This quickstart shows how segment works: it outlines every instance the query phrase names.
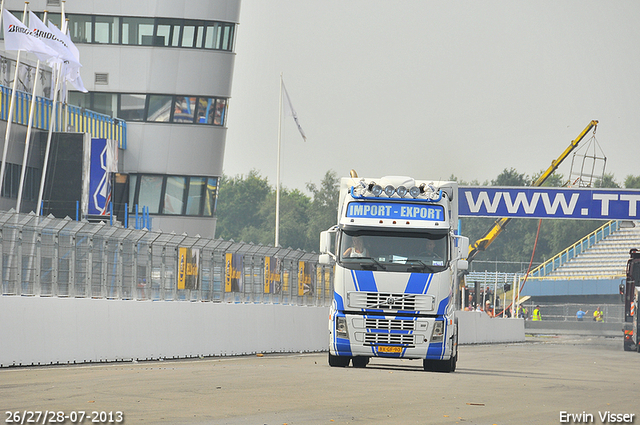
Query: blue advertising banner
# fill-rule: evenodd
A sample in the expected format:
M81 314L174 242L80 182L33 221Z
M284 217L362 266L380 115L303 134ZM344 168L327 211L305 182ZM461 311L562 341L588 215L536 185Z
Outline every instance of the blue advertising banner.
M111 198L111 173L116 170L115 145L113 140L92 138L91 142L90 163L89 188L89 195L88 214L101 215L109 215L109 205Z
M439 221L444 220L444 208L440 205L427 205L412 203L388 202L364 202L357 201L348 203L346 216L355 218L398 219L411 219L416 220Z
M603 219L610 220L639 220L640 190L622 189L604 189L582 188L569 189L559 188L529 187L459 187L459 216L504 217L537 218Z

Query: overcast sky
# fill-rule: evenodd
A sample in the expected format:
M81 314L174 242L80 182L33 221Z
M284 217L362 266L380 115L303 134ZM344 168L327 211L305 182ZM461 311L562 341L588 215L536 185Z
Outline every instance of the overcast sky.
M353 167L362 176L405 175L422 179L448 179L452 174L465 181L494 179L506 167L531 175L546 168L592 120L600 120L595 138L607 159L606 169L621 184L627 174L640 175L640 2L606 0L494 1L368 0L242 0L223 170L232 177L256 169L275 186L278 131L279 81L281 73L308 140L304 143L291 117L283 119L281 181L284 187L304 189L306 182L319 183L327 170L333 170L345 177ZM568 177L572 165L569 157L559 170ZM587 146L591 133L580 145Z

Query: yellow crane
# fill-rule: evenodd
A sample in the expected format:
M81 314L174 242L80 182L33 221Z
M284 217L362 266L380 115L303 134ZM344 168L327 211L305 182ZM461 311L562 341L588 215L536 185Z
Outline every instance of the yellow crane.
M582 132L578 135L558 158L552 161L551 166L531 185L534 187L541 186L547 179L559 166L562 162L578 145L591 130L597 128L598 120L592 120ZM471 262L478 252L486 250L495 239L502 231L511 219L512 218L499 218L485 235L474 243L469 247L468 262Z

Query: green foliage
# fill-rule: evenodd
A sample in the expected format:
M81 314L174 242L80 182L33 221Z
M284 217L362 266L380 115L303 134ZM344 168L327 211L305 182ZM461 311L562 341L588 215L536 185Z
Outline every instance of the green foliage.
M613 174L609 174L605 173L602 179L597 179L594 186L597 188L620 188L619 184L616 182Z
M530 182L530 178L524 174L519 174L514 168L508 169L510 170L504 169L503 171L496 179L491 181L491 186L527 186Z
M276 191L269 183L267 179L260 176L257 171L251 170L247 176L236 176L231 178L223 174L221 179L217 207L217 216L216 237L273 246L275 240L275 217ZM313 197L306 195L297 189L280 188L280 211L279 242L280 246L309 251L317 251L320 231L325 230L335 223L337 215L338 179L335 172L328 171L319 187L309 182L307 188Z
M640 176L627 175L625 179L624 186L626 188L633 188L640 189Z

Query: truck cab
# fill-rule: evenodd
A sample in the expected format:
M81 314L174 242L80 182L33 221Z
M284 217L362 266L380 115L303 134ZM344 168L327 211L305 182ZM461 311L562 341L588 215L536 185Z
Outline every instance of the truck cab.
M320 263L335 264L334 283L334 298L330 309L329 332L329 365L343 368L351 362L354 367L365 367L371 357L422 359L424 370L450 372L455 370L457 359L457 322L455 316L456 299L458 292L458 272L467 268L468 239L458 235L457 197L457 183L421 180L400 176L376 178L342 178L337 224L320 235Z

